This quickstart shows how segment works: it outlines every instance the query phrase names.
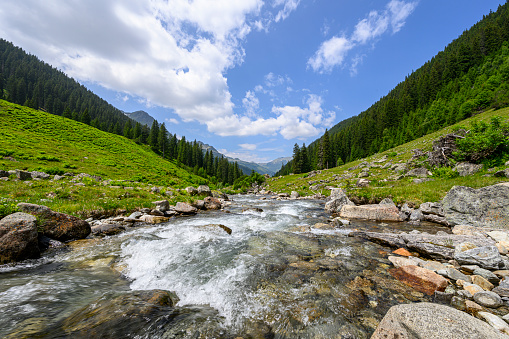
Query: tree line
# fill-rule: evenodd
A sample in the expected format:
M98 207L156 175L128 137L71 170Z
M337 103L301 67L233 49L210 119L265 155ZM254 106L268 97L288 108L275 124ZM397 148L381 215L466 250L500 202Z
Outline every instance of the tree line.
M409 75L389 93L360 114L340 122L307 147L303 146L309 162L309 170L329 168L383 151L410 141L458 122L485 110L509 106L509 2L487 15L421 67ZM282 175L302 170L300 165L295 166L293 159L276 174ZM323 164L323 151L328 162ZM294 159L297 150L294 146Z
M151 149L165 159L176 162L177 165L185 168L205 178L209 178L212 182L231 185L244 175L237 163L230 163L227 159L215 157L211 151L203 152L200 143L196 141L190 142L184 137L179 139L176 134L168 133L164 123L160 124L155 120L151 127L139 123L127 117L124 113L105 101L64 73L39 60L36 56L30 55L6 40L0 38L0 98L15 103L78 121L110 133L118 134L133 140L138 144L149 145Z

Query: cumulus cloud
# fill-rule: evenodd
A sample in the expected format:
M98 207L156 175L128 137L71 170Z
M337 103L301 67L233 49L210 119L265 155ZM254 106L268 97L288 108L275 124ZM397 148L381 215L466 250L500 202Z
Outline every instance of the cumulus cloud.
M179 124L179 121L177 119L173 118L166 118L165 121L173 124Z
M247 91L245 96L242 101L245 112L249 117L256 117L257 113L257 111L259 108L259 100L256 96L256 94L252 91Z
M398 32L404 25L408 17L414 10L418 2L409 2L397 0L391 0L386 6L384 11L380 12L376 11L371 11L367 16L356 24L354 31L350 37L342 36L341 37L335 36L323 42L315 53L308 61L308 66L316 72L322 73L331 71L334 67L343 65L347 56L348 52L358 46L363 45L379 37L388 31L390 26L393 34ZM355 75L357 71L357 66L361 60L357 57L353 59L350 74Z

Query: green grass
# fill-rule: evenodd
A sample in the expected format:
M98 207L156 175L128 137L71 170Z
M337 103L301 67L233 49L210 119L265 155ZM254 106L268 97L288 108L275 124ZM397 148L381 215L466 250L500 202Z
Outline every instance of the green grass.
M310 178L308 174L299 174L270 179L267 181L269 189L275 192L287 192L296 191L303 196L318 193L329 195L330 191L324 186L340 187L344 189L350 197L354 197L366 202L376 203L386 197L390 197L397 203L407 202L414 206L418 206L423 202L441 200L450 189L456 185L466 186L477 188L507 181L508 179L483 176L488 173L488 168L472 176L448 178L447 177L435 178L435 180L417 184L412 182L412 178L405 178L394 181L383 181L396 173L388 169L374 168L370 170L371 175L367 179L372 182L368 188L360 188L354 187L361 169L347 170L365 161L370 163L387 155L388 161L380 164L383 165L390 161L394 164L407 162L413 155L412 150L418 148L426 151L431 150L433 141L459 127L469 127L472 120L483 120L488 122L492 116L501 116L505 121L509 121L509 107L495 111L491 110L415 140L378 154L331 169L322 171L322 173ZM309 181L315 181L319 184L321 180L325 181L323 189L316 191L309 190ZM335 179L348 174L353 177L349 179Z

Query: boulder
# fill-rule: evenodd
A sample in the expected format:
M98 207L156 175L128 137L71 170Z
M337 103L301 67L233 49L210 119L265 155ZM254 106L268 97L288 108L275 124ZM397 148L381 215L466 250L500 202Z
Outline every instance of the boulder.
M156 207L156 209L162 212L167 212L165 211L169 210L170 206L169 202L166 200L159 200L161 201L156 201L152 202Z
M37 258L40 254L40 250L38 246L38 241L37 222L35 217L29 214L19 212L7 216L0 220L0 264L4 264L23 260L31 258Z
M459 264L464 265L477 265L482 268L494 270L500 269L505 267L504 261L502 259L497 248L494 246L481 246L483 247L478 247L461 252L455 253L454 258Z
M393 269L389 269L389 273L394 277L404 283L410 286L416 290L431 296L436 290L443 292L448 284L447 280L443 277L430 270L413 265L406 265L408 266L403 266Z
M402 221L399 210L396 206L386 205L372 204L374 205L363 205L359 206L349 205L344 205L341 209L339 214L341 218L353 219L364 219L380 221Z
M494 173L495 178L496 177L509 178L509 169L503 169L505 170L501 170Z
M190 195L193 196L198 194L198 190L195 188L190 186L185 188L186 192Z
M503 339L507 337L486 323L464 312L460 311L448 306L433 303L421 302L423 303L402 304L391 307L378 326L371 339L383 339L394 338L403 339L426 338L469 339L489 338L492 339Z
M44 172L34 171L32 171L31 174L32 179L49 179L50 177L50 175Z
M209 196L204 199L204 208L208 210L217 210L221 209L221 203L219 199L212 197Z
M425 178L433 174L424 167L418 167L420 168L415 168L407 172L406 175L408 177L414 177Z
M204 185L200 185L197 190L200 195L212 196L212 193L209 187L210 186Z
M472 175L482 170L483 166L482 164L474 164L466 162L459 162L452 170L457 172L459 176L467 176Z
M344 205L353 205L355 204L351 201L349 199L341 188L335 188L331 190L330 201L325 204L325 211L329 213L339 213Z
M146 215L144 215L140 217L140 221L141 221L152 224L156 224L165 222L169 220L169 218L165 216Z
M114 235L123 232L125 229L125 227L119 224L98 224L100 225L93 226L91 229L92 234L97 235Z
M298 192L294 191L292 191L290 195L291 200L292 199L296 199L300 197L300 194Z
M62 242L86 238L91 232L91 227L87 222L76 217L62 213L52 211L52 210L45 206L26 203L19 203L17 206L21 211L38 217L40 222L38 225L42 234L48 237Z
M454 186L443 199L444 214L448 222L452 225L464 224L479 227L487 227L501 229L509 229L509 186L501 185L494 185L477 189L461 186Z
M480 311L482 312L478 312L478 316L479 316L485 319L487 323L497 330L508 335L509 335L509 325L501 318L496 315L493 314L488 312L484 312Z
M32 179L32 175L31 172L24 171L20 170L16 170L16 175L19 180L30 180Z
M205 205L204 200L197 200L192 203L192 206L200 210L204 210L205 209Z
M193 214L197 213L197 209L187 203L181 202L177 202L177 203L174 209L176 212L184 214Z

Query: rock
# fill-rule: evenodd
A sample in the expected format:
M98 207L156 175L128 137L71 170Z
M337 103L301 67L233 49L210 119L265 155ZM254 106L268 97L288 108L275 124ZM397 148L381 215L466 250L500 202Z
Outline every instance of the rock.
M436 272L440 270L445 270L447 267L441 263L436 261L424 261L419 264L420 267Z
M385 198L378 204L383 205L394 206L394 207L396 206L392 199L390 198Z
M412 255L409 251L404 248L400 248L396 250L392 252L392 253L407 257L413 256Z
M451 302L454 295L453 293L449 293L437 291L435 291L433 297L433 302L436 303L447 305L449 305Z
M482 230L474 226L466 225L457 225L452 228L452 233L458 235L463 235L479 237L486 237L486 233Z
M204 210L205 209L205 205L204 200L197 200L192 203L192 206L200 210Z
M445 215L448 222L452 225L464 224L479 227L489 227L499 229L509 229L509 186L501 185L494 185L477 189L461 186L454 186L443 199L443 206Z
M0 264L4 264L23 260L31 258L38 258L40 255L40 251L38 243L37 221L35 217L29 214L18 212L7 216L0 220Z
M498 250L501 255L507 255L508 253L508 249L505 247L503 243L508 243L506 242L498 242L494 245L496 246Z
M445 305L423 302L422 303L402 304L391 307L378 326L371 339L397 339L432 338L463 339L477 339L482 338L499 339L503 339L505 336L486 323L466 313Z
M224 225L220 224L209 224L202 227L207 228L217 229L218 228L224 231L229 235L233 234L232 233L232 229Z
M488 270L481 268L475 268L472 272L473 275L481 276L482 277L489 281L490 283L494 285L498 285L500 280L495 274Z
M421 222L419 221L423 220L423 214L418 208L417 210L413 210L410 215L409 220L413 222Z
M153 193L160 193L161 189L158 187L153 187L149 190Z
M164 216L165 214L165 212L163 212L157 209L152 209L149 213L150 215L157 216Z
M186 187L185 190L189 195L193 196L198 194L198 190L196 188L189 186L191 187Z
M467 250L459 253L455 253L454 258L459 264L464 265L477 265L482 268L494 270L504 268L505 264L500 255L497 248L494 246L484 246Z
M466 308L466 311L471 314L475 315L479 312L484 311L484 308L478 304L470 300L466 300L465 304Z
M124 231L125 227L121 225L117 224L99 224L101 225L93 226L91 229L92 234L97 235L115 235Z
M349 219L353 218L358 219L364 219L380 221L402 221L398 208L396 206L375 204L373 205L363 205L359 206L345 205L341 208L340 213L340 217Z
M421 204L419 208L423 214L431 214L441 216L445 216L444 211L441 204L440 203L426 202L422 204Z
M437 273L445 276L455 281L458 280L462 280L467 282L471 282L471 278L468 276L453 268L447 268L444 270L439 270Z
M358 187L368 187L370 182L369 180L363 178L359 178L361 179L357 180L356 185Z
M424 167L418 167L420 168L415 168L407 172L405 176L410 177L414 177L425 178L433 174Z
M509 178L509 169L503 169L505 170L501 170L494 173L495 178L496 177Z
M472 296L476 294L484 291L481 287L475 284L471 284L464 282L463 284L463 288L471 294ZM459 281L458 279L457 283Z
M45 206L26 203L20 203L16 206L22 211L39 217L40 222L39 226L41 233L50 238L63 242L73 240L86 238L91 232L91 227L87 222L76 217L62 213L52 211L52 210Z
M152 202L155 206L156 204L156 209L162 212L165 212L169 210L170 206L168 200L159 200L161 201L156 201Z
M474 164L466 162L459 162L453 169L453 171L456 171L459 175L460 176L467 176L472 175L482 170L483 166L482 164Z
M459 297L460 297L464 299L472 299L473 296L472 295L469 291L465 290L460 290L456 291L456 292Z
M399 172L404 172L408 170L408 165L405 163L397 163L399 164L394 164L391 168L392 171Z
M420 292L430 295L433 295L435 291L444 291L448 284L446 279L432 271L413 265L409 265L393 269L389 269L389 272L392 276Z
M212 193L210 187L206 185L200 185L197 190L199 192L196 192L200 195L212 196Z
M335 188L331 190L330 201L325 204L325 211L329 213L339 213L341 209L344 205L354 205L354 203L350 201L344 192L341 188Z
M474 301L480 305L485 307L494 308L499 307L503 305L503 301L499 295L493 292L489 291L483 291L473 294Z
M473 275L469 277L474 285L475 284L479 286L484 290L487 291L491 291L494 287L494 285L492 284L487 280L483 277L477 275Z
M34 171L32 171L31 174L32 179L49 179L50 177L50 175L44 172Z
M497 242L505 241L509 241L509 235L507 232L503 231L490 231L492 232L487 232L488 237L489 236Z
M333 224L321 223L317 223L313 225L312 228L316 229L327 230L332 230L334 229L334 225Z
M10 176L9 172L2 170L0 170L0 178L8 178Z
M411 250L417 252L422 255L433 259L444 260L452 259L454 254L454 250L450 248L445 246L435 245L431 243L423 242L417 242L413 241L407 243L407 247Z
M411 265L417 265L418 263L410 258L399 257L393 256L389 256L388 259L393 265L397 268L404 266Z
M405 241L398 236L400 235L388 233L366 232L351 232L348 236L358 236L377 243L388 246L395 247L405 247L406 245Z
M493 314L488 312L478 312L478 315L483 318L494 328L502 333L509 335L509 325L501 318L496 315Z
M176 212L184 214L193 214L197 213L197 209L187 203L181 202L177 202L177 203L174 209Z
M292 199L296 199L300 197L300 194L298 192L294 191L292 191L290 195L291 200Z
M141 212L138 211L131 213L128 218L139 219L139 217L140 217L144 214Z
M20 180L31 180L32 178L31 172L24 171L20 170L16 170L16 177Z
M504 277L509 277L509 270L503 269L505 270L498 270L491 272L494 274L498 277L502 279L506 278Z
M219 199L212 197L209 196L204 199L204 205L205 209L210 210L217 210L221 209L221 203Z
M146 215L144 215L140 217L140 221L152 224L156 224L166 222L170 219L169 218L164 216Z

